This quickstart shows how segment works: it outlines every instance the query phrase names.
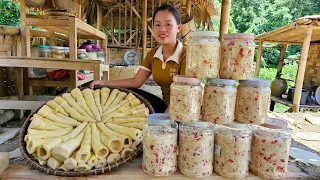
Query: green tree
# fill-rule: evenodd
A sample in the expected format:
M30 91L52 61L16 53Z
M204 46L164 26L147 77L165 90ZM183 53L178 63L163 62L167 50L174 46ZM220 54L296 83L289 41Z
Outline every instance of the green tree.
M18 1L4 0L0 0L0 25L17 26L19 26L20 22L20 13L19 8L20 10L20 5L18 2Z

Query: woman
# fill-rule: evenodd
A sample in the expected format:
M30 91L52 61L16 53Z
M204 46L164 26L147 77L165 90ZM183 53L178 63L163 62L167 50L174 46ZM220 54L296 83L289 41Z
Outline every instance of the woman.
M127 79L120 80L106 81L95 81L91 83L90 87L92 88L96 85L105 85L121 87L126 88L140 88L152 74L155 81L161 88L163 96L163 99L168 105L170 101L170 86L173 81L173 75L185 75L186 57L186 49L178 39L177 41L177 34L181 29L181 20L180 15L177 9L172 5L164 5L156 9L153 15L153 29L155 36L156 41L161 45L160 47L151 49L146 56L135 77ZM146 98L150 102L152 106L159 106L159 102L155 102L149 94L141 90L137 89L133 91L135 91ZM160 108L155 108L155 111L162 111L158 109L164 109L167 113L169 108L165 104Z

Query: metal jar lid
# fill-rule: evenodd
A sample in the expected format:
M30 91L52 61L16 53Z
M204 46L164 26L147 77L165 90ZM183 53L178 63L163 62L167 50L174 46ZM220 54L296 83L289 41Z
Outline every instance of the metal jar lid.
M270 81L265 79L259 78L251 78L253 79L244 80L240 80L239 83L246 86L256 86L269 87L270 85Z
M176 82L190 83L194 83L199 84L201 83L201 79L197 78L193 78L188 76L178 75L177 75L173 77L173 81Z
M170 119L169 114L163 113L153 113L155 114L150 114L147 118L147 122L148 124L159 125L168 125L174 121Z
M217 84L222 85L229 85L233 86L236 85L236 80L225 79L213 78L208 78L207 81L209 83Z

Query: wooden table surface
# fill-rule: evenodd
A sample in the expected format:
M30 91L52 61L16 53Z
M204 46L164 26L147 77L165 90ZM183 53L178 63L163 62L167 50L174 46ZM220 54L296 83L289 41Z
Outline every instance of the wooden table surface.
M173 180L192 179L185 176L178 172L176 172L172 175L167 177L156 177L145 174L142 170L141 166L142 158L137 158L121 167L117 170L113 171L103 174L94 176L78 177L65 177L48 175L37 170L33 169L27 164L24 162L18 164L14 164L10 166L7 170L0 174L0 180L7 180L20 179L27 180L25 179L35 180L89 180L93 179L97 180L110 179L114 180L119 179L123 180L124 179L140 179L144 180L157 178L163 180ZM290 165L288 169L289 170L288 174L287 179L296 178L308 178L309 176L301 171L297 168L293 167ZM201 179L205 180L209 180L216 179L214 180L224 179L224 178L214 173L214 174L209 177L203 178ZM254 175L250 174L246 179L255 180L262 179Z

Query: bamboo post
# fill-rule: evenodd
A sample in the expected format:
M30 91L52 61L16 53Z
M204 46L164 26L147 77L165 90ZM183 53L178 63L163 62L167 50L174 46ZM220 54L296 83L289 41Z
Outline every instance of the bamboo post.
M114 37L114 16L112 11L111 16L111 28L112 34L111 32L112 37ZM115 42L114 39L114 38L112 38L112 42L113 46Z
M130 5L130 33L129 31L130 35L130 39L132 35L132 31L133 21L132 23L133 19L133 0L131 0ZM130 41L130 46L132 46L132 38Z
M121 44L121 10L119 5L119 11L118 16L119 14L118 19L118 40L120 46Z
M223 40L223 35L228 33L229 19L230 15L231 1L232 0L222 0L221 14L220 25L220 35L219 39L221 43Z
M147 0L143 0L143 4L142 17L142 58L140 59L144 59L144 58L146 54L147 32Z
M136 45L137 50L139 47L139 36L140 32L139 25L139 20L137 15L136 17L136 32L139 32L137 33L136 34L136 43L135 41ZM137 1L136 2L136 8L137 12L139 12L140 6L140 0L139 0Z
M312 34L312 25L310 25L309 28L306 33L303 44L300 57L298 71L296 81L296 85L294 95L293 104L292 108L293 112L299 112L300 101L301 97L302 88L304 79L304 77L306 66L308 54L310 43L311 38Z
M77 24L75 18L76 17L69 17L69 37L70 55L70 59L75 60L73 59L77 59ZM77 71L75 70L70 70L70 88L73 89L77 87L77 79L78 81L77 75Z
M281 50L280 57L277 67L277 72L276 77L280 77L281 75L282 70L284 63L284 59L287 48L288 45L286 44L282 44L282 48Z
M127 4L124 0L125 9L124 10L124 17L125 15L124 22L124 44L126 44L127 38Z
M153 17L154 7L155 3L154 0L152 0L151 3L151 8L152 12L151 16ZM153 40L154 38L151 34L151 46L150 47L152 48L154 43ZM154 23L152 20L152 28Z
M102 30L103 22L103 12L102 7L99 2L98 4L97 2L97 29L101 31ZM98 43L96 44L101 45L101 41L100 40L96 42Z
M257 57L256 61L255 76L255 77L259 77L260 67L261 63L262 55L263 42L259 42Z

